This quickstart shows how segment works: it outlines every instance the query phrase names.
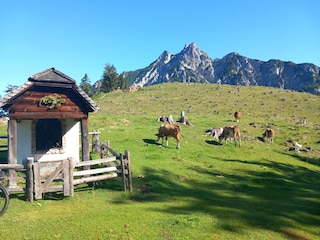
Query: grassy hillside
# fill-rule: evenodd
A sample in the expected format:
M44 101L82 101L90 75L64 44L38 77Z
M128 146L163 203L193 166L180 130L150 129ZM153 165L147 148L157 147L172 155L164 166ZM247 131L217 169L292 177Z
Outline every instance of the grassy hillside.
M287 239L294 236L298 239L317 239L320 234L320 110L319 96L263 87L238 87L228 85L171 83L151 86L132 93L111 93L98 96L94 99L102 110L91 114L89 120L90 130L101 130L100 139L105 142L110 141L112 147L119 152L129 151L132 159L134 192L130 193L122 192L121 178L97 183L94 189L90 186L79 187L73 198L63 198L58 195L47 195L45 200L36 201L32 204L24 201L24 196L12 195L9 210L1 219L7 228L0 228L0 235L7 239ZM181 150L176 150L174 140L170 138L168 148L157 143L155 134L160 124L155 120L158 116L172 114L175 119L179 119L182 110L194 126L182 126ZM242 147L236 147L230 143L220 144L203 133L206 128L238 124L242 135ZM262 142L259 138L269 124L276 130L276 137L273 144ZM290 146L289 139L296 141L312 151L289 151ZM143 194L135 189L144 184L150 184L151 192ZM233 113L236 111L242 111L243 117L239 123L234 122ZM2 132L6 130L5 126L0 126ZM144 178L137 177L144 174Z

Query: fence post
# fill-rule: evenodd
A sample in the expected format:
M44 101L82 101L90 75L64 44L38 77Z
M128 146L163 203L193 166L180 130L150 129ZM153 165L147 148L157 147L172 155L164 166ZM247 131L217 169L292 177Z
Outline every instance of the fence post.
M69 159L66 159L62 161L63 167L63 171L62 169L63 175L63 188L64 196L70 196L71 194L70 177L70 173L69 169L70 169L69 165L70 163Z
M92 139L91 141L92 145L91 143L92 147L92 152L93 152L97 144L100 140L99 141L99 136L100 132L96 130L95 129L92 133Z
M126 191L126 185L127 187L126 179L125 168L124 161L122 153L120 153L120 156L119 156L121 164L122 173L123 187L123 191Z
M34 197L34 183L33 168L34 158L32 157L27 157L27 180L26 184L27 189L26 194L27 192L27 198L32 204Z
M127 182L129 186L129 191L132 192L132 175L131 170L130 155L129 151L125 150L125 159L127 159L127 174L128 172L127 178Z
M69 162L69 177L70 191L70 195L73 196L74 196L74 190L73 175L74 166L73 163L73 158L68 158Z
M41 182L40 165L40 164L41 163L37 162L33 164L33 171L34 183L34 187L35 199L42 199Z
M103 157L103 144L100 140L99 142L99 155L102 160Z

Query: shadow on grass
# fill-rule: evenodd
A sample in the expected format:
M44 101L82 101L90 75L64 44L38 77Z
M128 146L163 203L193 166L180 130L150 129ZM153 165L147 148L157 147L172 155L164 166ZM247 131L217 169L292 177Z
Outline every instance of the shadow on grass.
M143 139L144 142L148 144L159 145L161 145L161 143L154 139Z
M214 140L205 140L206 143L212 145L220 145L218 146L223 145L219 142Z
M316 158L308 156L304 153L296 154L292 154L286 153L284 154L295 158L300 161L302 161L310 164L316 166L320 167L320 157Z
M259 141L264 142L265 142L265 139L263 137L259 136L257 137L256 137Z
M165 209L152 209L156 211L161 211L174 214L184 214L199 213L208 214L219 220L222 228L229 231L241 232L236 223L238 221L249 226L259 229L267 229L271 231L282 232L288 228L295 228L295 222L317 229L320 224L320 187L319 172L302 167L269 160L257 161L250 161L239 159L216 159L227 163L237 164L238 169L235 175L227 172L219 172L213 168L201 167L191 167L192 177L178 175L174 170L170 171L145 167L144 172L149 173L143 181L151 185L150 195L136 192L129 197L130 200L144 202L150 201L165 202L177 202L177 205L172 204ZM311 233L315 236L319 234L319 229ZM130 202L120 202L125 205Z

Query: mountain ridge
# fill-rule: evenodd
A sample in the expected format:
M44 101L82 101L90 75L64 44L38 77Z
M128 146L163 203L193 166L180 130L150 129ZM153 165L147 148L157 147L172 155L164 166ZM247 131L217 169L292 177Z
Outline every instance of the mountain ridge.
M165 49L156 60L146 67L138 70L125 72L129 85L142 87L157 84L168 82L190 82L209 83L254 86L268 86L315 94L320 94L320 68L314 64L310 63L306 63L296 64L292 62L273 59L266 61L262 61L257 59L253 59L243 56L236 52L232 52L219 59L213 59L205 52L199 49L195 42L185 45L183 49L177 54L172 54Z

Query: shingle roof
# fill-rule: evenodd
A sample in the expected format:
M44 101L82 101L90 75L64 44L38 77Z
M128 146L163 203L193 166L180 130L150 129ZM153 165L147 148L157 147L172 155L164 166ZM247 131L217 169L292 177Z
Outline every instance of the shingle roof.
M68 83L75 84L76 82L75 80L59 71L54 68L50 68L45 70L30 77L29 78L28 80L30 81L47 82Z
M34 84L49 83L56 83L63 84L72 85L72 89L83 99L92 111L100 110L99 109L99 108L95 102L79 87L76 85L76 81L59 71L54 68L50 68L34 75L28 78L28 81L22 85L14 89L9 93L2 98L0 100L0 107L3 107L10 103L13 100L22 94L26 91L34 86Z

